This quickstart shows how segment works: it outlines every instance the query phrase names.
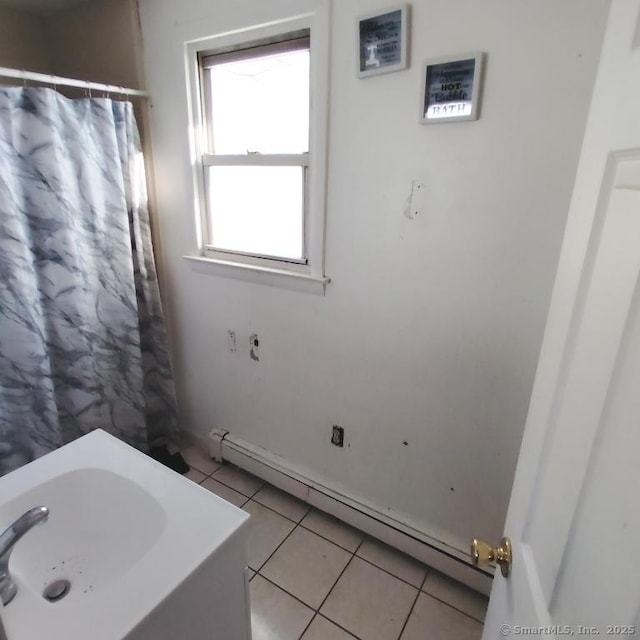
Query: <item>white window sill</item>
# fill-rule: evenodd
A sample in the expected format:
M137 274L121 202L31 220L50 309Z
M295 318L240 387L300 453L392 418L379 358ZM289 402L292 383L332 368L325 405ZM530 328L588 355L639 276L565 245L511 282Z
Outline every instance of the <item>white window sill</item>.
M326 285L330 282L330 278L325 276L317 276L274 268L247 264L199 256L182 256L185 260L189 261L193 270L200 273L241 280L253 283L285 288L324 296Z

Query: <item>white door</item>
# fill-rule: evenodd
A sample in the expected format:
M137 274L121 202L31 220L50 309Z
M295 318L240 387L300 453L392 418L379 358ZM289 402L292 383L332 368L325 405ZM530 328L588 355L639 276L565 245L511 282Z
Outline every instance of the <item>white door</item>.
M564 240L505 529L513 544L512 574L506 579L497 570L483 638L554 637L613 638L640 637L640 377L640 0L613 0L581 156Z

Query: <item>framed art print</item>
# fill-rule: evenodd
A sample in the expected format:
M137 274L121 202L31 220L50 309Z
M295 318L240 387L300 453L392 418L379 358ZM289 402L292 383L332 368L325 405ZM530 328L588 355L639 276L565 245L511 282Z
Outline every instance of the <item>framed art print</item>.
M408 19L409 7L407 3L384 11L362 16L356 19L357 33L357 45L358 77L362 78L374 75L405 69L408 65Z
M420 108L420 121L425 124L460 121L477 120L479 113L481 79L483 68L483 53L472 53L471 54L434 59L423 62L421 79L422 85Z

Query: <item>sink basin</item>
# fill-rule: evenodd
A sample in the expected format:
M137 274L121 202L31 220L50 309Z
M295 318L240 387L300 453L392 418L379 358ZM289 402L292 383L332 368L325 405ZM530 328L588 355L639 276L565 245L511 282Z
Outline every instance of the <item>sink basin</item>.
M122 576L154 547L166 527L167 517L162 505L149 493L130 480L106 470L89 468L70 471L50 480L10 501L0 509L0 522L10 523L26 510L25 505L46 505L51 514L47 523L32 530L15 546L11 559L11 571L14 579L36 597L40 597L47 584L61 577L71 581L67 604L83 601L91 591L103 588Z
M0 479L0 530L8 526L27 509L41 504L50 508L49 521L29 531L13 550L9 569L18 588L16 597L2 611L2 621L8 640L24 640L41 637L75 640L129 639L142 640L219 638L248 639L248 608L244 576L244 525L249 515L104 432L100 429L11 473ZM45 589L57 581L68 581L70 587L65 596L52 603L43 596Z

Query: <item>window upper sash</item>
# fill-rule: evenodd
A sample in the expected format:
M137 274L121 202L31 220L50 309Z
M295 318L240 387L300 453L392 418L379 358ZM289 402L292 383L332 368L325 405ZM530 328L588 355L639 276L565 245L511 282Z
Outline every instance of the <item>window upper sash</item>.
M266 40L262 39L256 43L218 49L199 53L200 79L202 89L203 125L206 143L206 152L202 157L204 164L214 164L206 159L213 154L215 143L214 124L211 117L212 77L212 69L217 65L275 55L304 51L310 51L310 33L308 29L298 31L274 37ZM251 162L237 161L232 164L270 164L263 161ZM265 154L253 153L248 149L247 156L267 155ZM308 152L304 152L306 159L304 166L308 166ZM297 165L302 163L298 161L291 163ZM292 154L277 154L283 156Z
M310 49L310 38L307 30L281 37L273 42L264 43L262 40L260 44L252 45L243 45L237 48L224 49L214 52L200 53L200 67L204 70L211 68L218 64L237 61L280 53L284 53Z

